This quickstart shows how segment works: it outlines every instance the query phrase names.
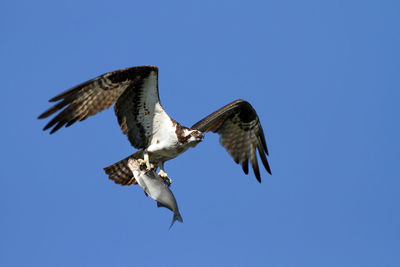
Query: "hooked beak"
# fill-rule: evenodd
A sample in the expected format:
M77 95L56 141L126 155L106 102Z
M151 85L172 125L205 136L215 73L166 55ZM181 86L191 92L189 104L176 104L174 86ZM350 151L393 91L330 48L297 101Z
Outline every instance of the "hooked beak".
M204 138L204 133L200 133L196 136L196 140L198 141L202 141Z

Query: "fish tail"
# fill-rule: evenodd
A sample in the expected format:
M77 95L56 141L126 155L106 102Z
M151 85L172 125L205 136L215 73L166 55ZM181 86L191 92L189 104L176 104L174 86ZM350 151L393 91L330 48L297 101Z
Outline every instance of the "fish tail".
M179 221L179 222L183 223L183 220L179 212L175 214L176 213L174 213L172 221L169 229L171 229L173 225L175 222L175 221Z

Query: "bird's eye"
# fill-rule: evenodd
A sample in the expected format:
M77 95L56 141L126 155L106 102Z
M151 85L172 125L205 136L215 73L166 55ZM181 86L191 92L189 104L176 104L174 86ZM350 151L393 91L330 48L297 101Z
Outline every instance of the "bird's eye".
M195 132L192 132L191 135L194 136L198 133Z

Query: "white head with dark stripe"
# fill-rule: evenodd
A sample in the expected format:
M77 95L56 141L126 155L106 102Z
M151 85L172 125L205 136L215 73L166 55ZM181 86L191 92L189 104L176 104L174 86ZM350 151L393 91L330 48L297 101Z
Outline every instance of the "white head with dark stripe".
M198 143L202 141L204 137L204 133L200 131L194 129L190 129L182 126L181 125L177 125L176 134L177 134L178 142L186 146L195 147Z

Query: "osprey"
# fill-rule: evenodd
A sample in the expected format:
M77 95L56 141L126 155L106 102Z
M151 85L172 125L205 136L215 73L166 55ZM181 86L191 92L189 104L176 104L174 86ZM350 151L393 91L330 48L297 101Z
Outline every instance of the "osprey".
M137 184L128 165L129 159L137 159L149 169L156 169L160 167L159 175L171 182L164 169L164 163L178 156L189 148L194 147L203 140L204 132L214 132L220 134L220 142L232 157L237 164L241 164L243 171L248 175L248 162L250 161L257 180L261 182L256 153L256 149L267 172L272 174L266 157L268 152L262 127L256 112L248 102L243 100L237 100L223 107L199 121L189 128L181 125L170 117L164 110L160 102L158 88L158 68L154 66L138 66L110 72L78 85L52 98L48 102L58 102L38 117L42 119L59 112L42 130L50 129L50 135L64 126L68 127L77 121L82 121L115 104L114 108L121 130L127 137L132 146L140 150L128 157L103 169L116 184L124 185Z

